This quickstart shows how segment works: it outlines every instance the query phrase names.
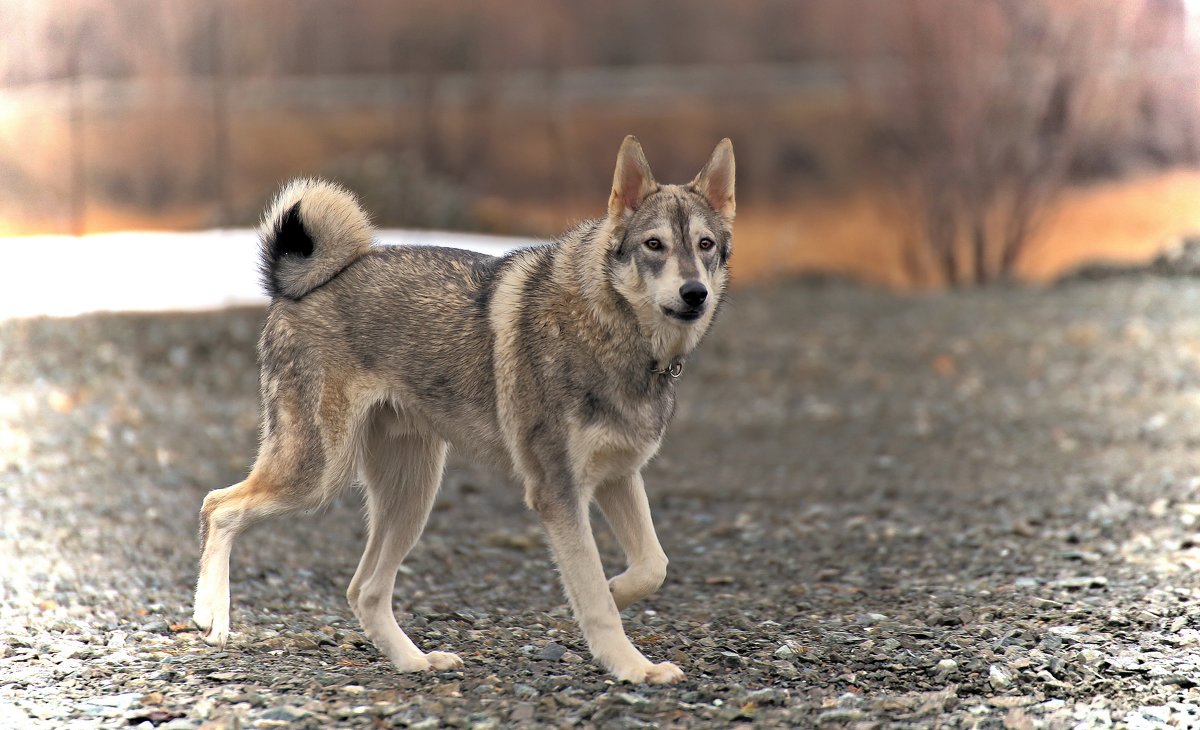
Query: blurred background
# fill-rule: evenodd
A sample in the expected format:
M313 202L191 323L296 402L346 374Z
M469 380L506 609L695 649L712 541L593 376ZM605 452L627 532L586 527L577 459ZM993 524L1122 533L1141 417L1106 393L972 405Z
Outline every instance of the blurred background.
M275 187L296 174L335 177L361 194L381 225L548 237L604 208L617 147L626 133L639 135L660 180L690 180L721 136L733 138L739 166L738 281L803 272L831 272L896 288L960 286L1010 279L1044 281L1092 259L1142 260L1200 230L1200 3L1193 0L812 0L552 2L249 0L3 0L0 11L0 234L83 234L122 230L197 230L251 226Z

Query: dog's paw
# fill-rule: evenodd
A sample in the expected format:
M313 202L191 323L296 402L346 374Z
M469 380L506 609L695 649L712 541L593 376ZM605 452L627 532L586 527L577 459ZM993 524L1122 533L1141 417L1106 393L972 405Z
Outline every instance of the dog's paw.
M461 668L464 664L463 660L455 653L435 651L425 654L425 658L428 662L431 668L438 670L449 670Z
M223 621L214 619L210 626L202 631L202 637L205 643L222 650L225 648L229 635L229 623L227 618Z
M671 684L682 681L685 676L682 670L676 665L670 662L663 662L651 665L646 674L644 681L650 684Z
M632 683L669 684L684 680L684 675L681 669L673 663L665 662L654 664L647 662L645 664L634 668L613 672L619 681Z
M197 601L192 619L194 624L201 630L203 640L208 644L224 650L227 641L230 629L229 613L212 609L208 602Z

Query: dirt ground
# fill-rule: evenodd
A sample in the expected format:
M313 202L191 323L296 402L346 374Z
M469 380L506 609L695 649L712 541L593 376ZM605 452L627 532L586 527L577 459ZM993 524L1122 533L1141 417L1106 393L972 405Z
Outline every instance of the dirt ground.
M20 321L0 324L0 727L310 728L576 726L590 727L1131 728L1200 726L1200 293L1200 280L1143 277L907 297L848 287L797 283L737 292L683 376L676 422L645 478L671 569L662 592L624 612L629 633L650 657L679 662L688 681L673 687L615 685L592 663L568 612L536 522L508 481L454 462L425 536L402 571L395 601L413 638L426 649L453 649L467 660L462 671L399 676L365 640L343 597L364 539L357 493L349 492L325 513L266 523L238 541L232 573L235 635L225 652L206 647L188 623L197 552L196 511L206 491L240 480L255 452L257 420L255 345L261 310ZM611 571L621 565L614 539L602 528L598 537Z

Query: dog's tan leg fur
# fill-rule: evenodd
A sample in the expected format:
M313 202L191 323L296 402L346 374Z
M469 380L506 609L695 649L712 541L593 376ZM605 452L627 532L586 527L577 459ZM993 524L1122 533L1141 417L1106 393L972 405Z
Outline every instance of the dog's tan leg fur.
M230 628L229 562L233 541L243 529L279 506L277 498L282 488L265 475L267 470L256 467L244 482L225 488L212 491L205 498L200 514L202 552L195 600L194 621L204 632L204 639L207 643L224 648Z
M683 672L670 662L652 663L632 644L624 633L618 608L608 587L600 557L590 525L586 501L563 505L553 499L543 501L535 498L534 505L545 526L554 555L559 566L565 590L577 621L593 654L603 666L620 680L629 682L670 683L682 680Z
M393 592L398 568L422 532L440 483L447 449L446 443L437 438L413 434L393 435L382 414L366 436L362 462L362 473L367 491L369 536L367 546L348 590L347 597L366 634L400 671L418 671L431 668L450 669L462 666L463 662L457 655L446 652L422 652L397 624L392 607Z
M668 559L659 542L653 524L641 473L635 473L627 477L616 479L601 485L596 491L596 499L622 547L627 559L628 569L610 580L609 587L619 610L654 593L665 580Z
M227 488L214 490L207 495L200 512L201 554L193 617L195 624L204 631L204 640L211 645L225 647L230 631L229 561L234 539L246 528L264 518L299 510L314 509L326 503L349 483L355 463L356 433L362 416L349 408L329 419L321 441L307 441L284 428L266 437L258 458L247 480ZM283 397L280 421L298 424L304 413L289 398ZM309 473L302 466L319 451L322 467L319 473Z

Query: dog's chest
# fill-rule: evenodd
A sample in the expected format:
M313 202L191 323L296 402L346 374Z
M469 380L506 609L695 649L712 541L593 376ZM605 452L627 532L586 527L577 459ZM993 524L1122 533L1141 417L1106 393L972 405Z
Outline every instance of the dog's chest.
M659 426L658 419L648 415L644 418L634 418L619 424L607 422L585 424L577 423L571 426L570 448L571 458L576 477L586 483L596 484L636 472L655 455L661 442L662 430Z

